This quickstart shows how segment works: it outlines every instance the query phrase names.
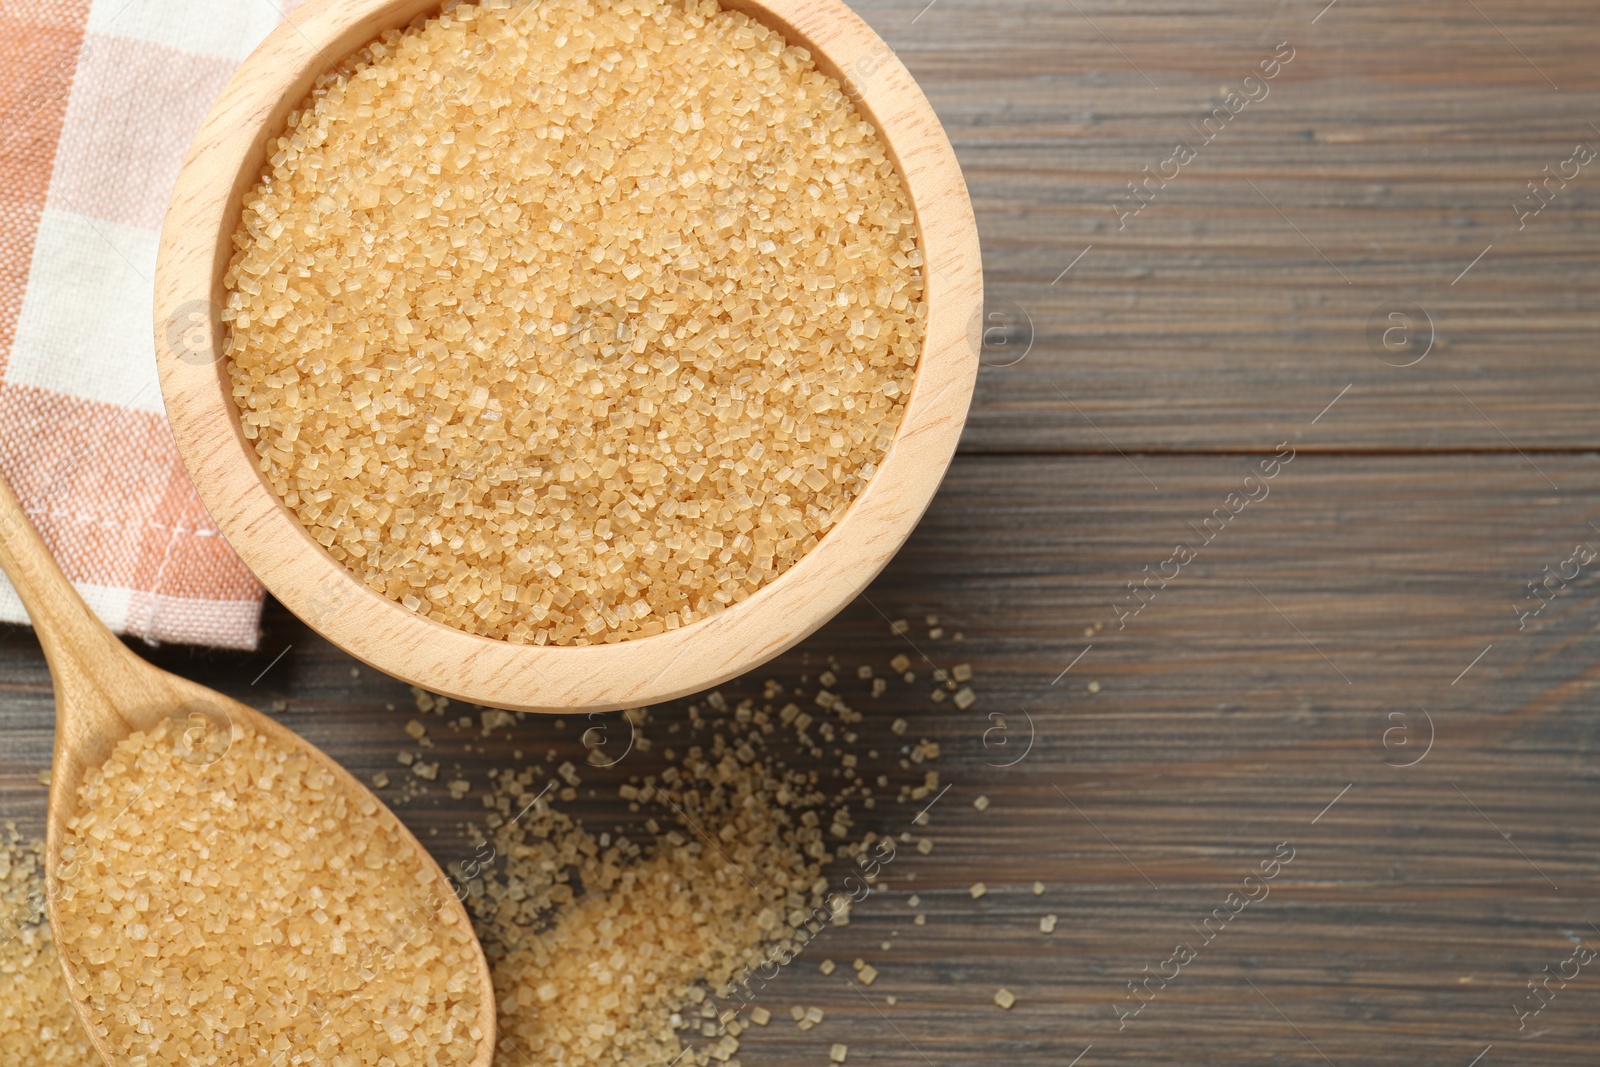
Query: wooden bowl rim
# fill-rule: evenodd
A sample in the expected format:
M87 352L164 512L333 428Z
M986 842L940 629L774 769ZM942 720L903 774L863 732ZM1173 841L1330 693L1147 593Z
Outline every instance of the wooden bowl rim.
M652 637L588 646L536 646L473 635L419 615L365 585L314 540L259 473L254 449L243 437L219 347L222 283L243 196L259 179L263 148L315 79L383 30L439 8L439 0L315 0L273 31L234 74L204 121L180 172L161 236L154 307L158 369L171 429L202 501L231 546L274 596L319 633L366 664L426 689L468 702L536 712L600 711L649 704L713 687L781 653L820 626L865 588L903 543L930 502L953 456L975 385L981 334L982 276L976 224L958 162L938 119L913 79L886 44L840 0L724 0L724 7L743 11L810 49L820 68L839 78L895 158L918 219L929 310L926 342L901 425L873 480L814 549L771 583L718 614ZM187 327L196 320L207 328L198 342Z

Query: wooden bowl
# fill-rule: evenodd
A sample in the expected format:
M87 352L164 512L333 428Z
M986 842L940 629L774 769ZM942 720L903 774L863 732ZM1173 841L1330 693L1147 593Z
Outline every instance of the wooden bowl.
M159 374L172 431L200 496L230 544L274 595L327 639L377 669L432 691L473 703L542 712L608 710L665 700L711 687L770 659L812 632L862 591L904 542L931 500L954 452L974 387L978 363L982 297L981 256L970 201L952 148L924 95L882 40L840 0L722 0L811 51L821 69L838 79L879 132L901 173L920 227L929 311L926 343L897 437L873 480L816 547L776 580L715 616L654 636L592 646L532 646L470 634L426 618L368 587L318 545L259 473L257 453L243 435L221 346L223 285L244 198L260 179L267 141L281 134L288 114L306 98L314 80L381 33L438 10L440 0L314 0L277 28L234 74L197 135L178 179L160 244L155 307Z

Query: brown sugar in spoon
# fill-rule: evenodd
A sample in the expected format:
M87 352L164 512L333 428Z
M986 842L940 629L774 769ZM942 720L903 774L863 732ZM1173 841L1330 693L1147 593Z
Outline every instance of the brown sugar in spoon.
M295 733L244 704L150 665L127 648L97 619L75 591L27 519L5 481L0 478L0 565L24 604L48 661L56 696L56 731L48 810L46 870L49 916L62 942L58 903L62 877L61 848L86 773L105 764L118 744L134 732L148 732L177 716L185 737L203 749L217 727L244 727L282 748L306 755L314 766L325 768L352 799L371 798L375 820L383 820L405 847L416 851L421 871L432 873L440 919L470 930L470 918L448 879L409 830L350 773ZM476 963L481 1037L474 1056L462 1067L489 1067L495 1046L495 1001L488 963L474 937L470 942ZM84 973L63 945L61 956L68 989L92 1043L108 1063L117 1063L88 1006Z

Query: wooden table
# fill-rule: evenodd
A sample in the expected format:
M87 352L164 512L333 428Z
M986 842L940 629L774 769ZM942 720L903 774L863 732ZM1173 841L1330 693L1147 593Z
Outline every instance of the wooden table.
M855 1064L1590 1065L1600 1035L1600 817L1599 564L1574 548L1600 544L1596 353L1600 163L1575 162L1600 148L1599 8L1578 2L1290 0L1205 5L1074 0L867 0L859 6L926 86L965 164L983 234L990 299L984 370L961 457L911 544L859 603L760 675L793 680L835 654L847 668L894 657L973 663L980 703L965 713L899 685L870 708L876 723L903 713L942 744L946 793L931 814L936 852L915 858L779 980L773 1006L821 1005L828 1021L805 1035L786 1023L753 1033L740 1056L746 1064L821 1064L836 1040ZM364 672L271 604L257 655L158 649L152 659L263 707L284 700L282 718L364 774L392 769L412 700L401 684ZM7 710L0 815L40 828L51 716L48 676L30 631L0 629L0 698ZM458 852L471 798L401 808L444 858ZM882 971L870 1001L809 963L860 956ZM575 752L584 722L526 721L515 728L529 745ZM450 752L471 776L504 755ZM891 634L883 616L913 619L909 640ZM991 1003L1002 985L1019 998L1009 1012ZM884 830L914 813L885 804ZM1528 584L1564 571L1538 599ZM911 925L914 891L928 924ZM926 637L931 612L947 636Z

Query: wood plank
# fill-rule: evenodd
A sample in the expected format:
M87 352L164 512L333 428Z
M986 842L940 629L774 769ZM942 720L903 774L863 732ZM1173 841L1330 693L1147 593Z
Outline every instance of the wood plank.
M1600 472L1596 455L1532 456L1560 493L1519 456L1294 456L1261 499L1196 534L1261 457L1137 457L1142 476L1120 457L961 458L916 536L865 596L817 635L730 692L816 673L828 658L883 667L895 653L974 666L980 703L967 713L927 703L928 665L874 703L849 676L842 686L869 715L864 744L889 746L894 715L914 716L914 732L940 740L949 792L932 811L933 854L907 856L846 928L832 929L770 988L769 1008L817 1004L828 1019L806 1035L782 1020L749 1036L744 1063L817 1064L835 1040L851 1046L850 1063L1025 1064L1111 1063L1465 1065L1492 1043L1487 1063L1591 1064L1600 1028L1596 983L1587 969L1519 1032L1514 1007L1543 966L1556 971L1580 939L1600 947L1600 808L1595 647L1600 588L1589 566L1521 630L1512 607L1527 583L1600 534L1590 525ZM282 717L363 775L395 766L411 701L401 684L363 671L275 607L255 656L163 648L152 659L263 708L287 700ZM0 630L0 700L7 712L0 766L0 816L40 827L44 792L31 779L48 755L49 682L30 631ZM438 793L398 809L444 861L466 853L460 824L482 812L474 797L453 803ZM1201 925L1282 842L1295 850L1269 890L1204 943ZM1185 538L1198 554L1121 630L1113 601ZM475 778L510 761L502 742L477 753L478 737L436 730L439 757ZM530 719L515 726L518 747L576 755L586 722ZM1127 983L1159 970L1182 942L1199 954L1120 1030L1117 1009L1132 1010ZM860 957L882 972L867 998L814 965ZM571 810L601 828L627 816L612 799L584 791ZM914 808L886 802L872 816L886 832L908 824ZM908 640L891 635L883 615L915 621ZM1031 714L1035 741L1026 759L1004 769L1026 737ZM995 712L1007 716L1011 748L990 733ZM1020 998L1009 1013L990 1002L1001 985ZM924 614L938 613L946 636L928 638ZM655 709L660 728L683 716L676 706ZM1042 914L1060 916L1054 935L1038 932ZM966 887L981 879L990 893L973 902ZM632 756L608 774L641 770Z
M1584 165L1524 227L1514 209L1532 182L1561 169L1579 143L1600 152L1593 5L1561 0L1520 4L1341 0L1313 23L1323 3L1138 4L1009 0L975 9L954 0L869 0L860 6L923 84L953 139L974 197L987 264L989 348L964 446L968 451L1210 451L1264 448L1350 385L1345 405L1306 448L1328 450L1595 448L1600 364L1594 358L1600 276L1600 170ZM1196 127L1284 40L1295 58L1207 143ZM1368 327L1408 308L1411 343L1389 362L1428 355L1409 369L1386 365L1374 351ZM1159 172L1181 142L1197 153L1169 182L1147 186L1149 206L1133 217L1128 183Z

